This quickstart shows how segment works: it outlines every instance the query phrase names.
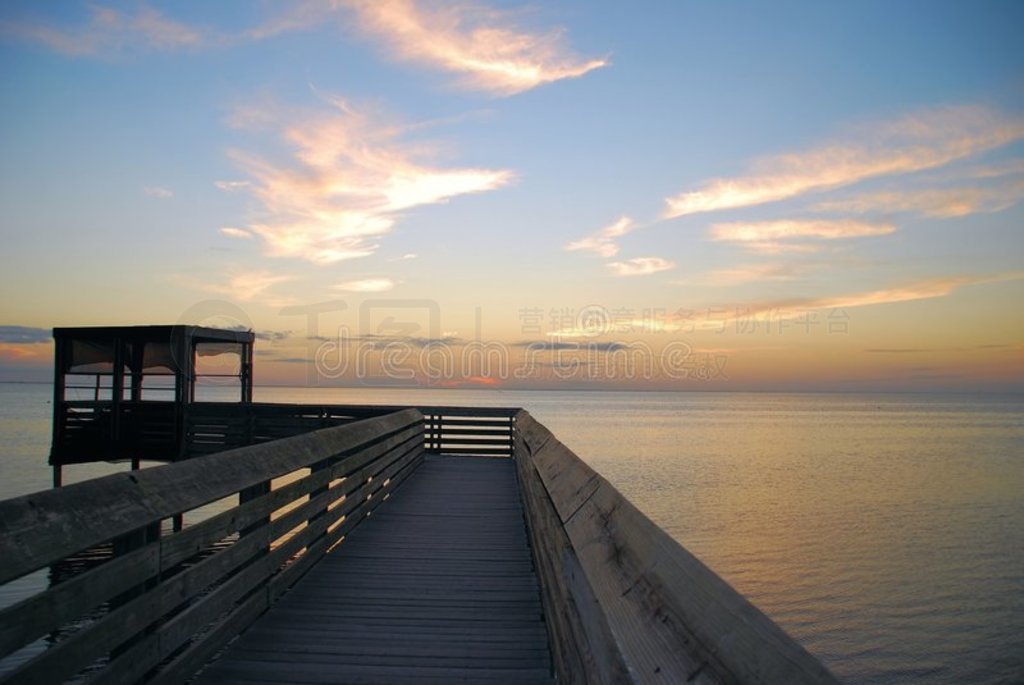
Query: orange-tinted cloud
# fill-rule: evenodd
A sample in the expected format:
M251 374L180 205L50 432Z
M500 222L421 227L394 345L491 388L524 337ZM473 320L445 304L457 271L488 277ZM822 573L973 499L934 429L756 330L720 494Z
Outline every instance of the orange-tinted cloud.
M686 191L666 199L665 217L670 218L703 212L750 206L791 198L810 192L839 187L874 177L909 173L943 166L951 162L1007 145L1024 137L1024 120L979 106L958 106L923 111L893 122L876 124L867 128L851 140L837 142L802 152L779 155L761 160L746 174L737 177L711 179L695 190Z
M412 0L340 0L339 4L354 9L362 29L381 38L399 59L460 74L465 86L500 95L511 95L554 81L578 77L608 64L607 59L586 59L575 56L563 45L562 32L555 30L540 34L526 32L513 27L504 14L474 2L451 4L416 2Z
M25 365L48 365L53 363L53 349L52 344L28 343L27 344L0 342L0 362L6 362Z
M268 291L275 285L292 280L291 276L273 273L265 270L253 270L251 271L238 271L231 275L223 282L198 284L200 289L236 300L247 302L268 297Z
M814 208L821 211L847 211L856 213L881 212L910 212L937 218L950 218L979 213L992 213L1005 210L1024 199L1024 180L1013 183L986 188L980 187L940 188L902 191L886 191L859 195L851 198L828 201L817 204Z
M743 315L748 317L769 316L776 319L791 319L799 317L809 311L825 309L836 310L937 298L947 296L962 287L981 284L1024 279L1024 272L1009 272L986 276L964 276L927 279L894 287L827 297L795 299L772 302L752 303L743 309Z
M441 203L460 195L491 190L507 184L514 177L510 171L475 168L442 169L429 164L425 159L434 153L425 146L403 141L403 128L380 123L380 118L359 112L341 100L333 100L331 113L305 117L285 124L282 135L291 149L291 163L276 163L237 151L233 156L240 167L253 178L246 190L260 201L265 217L243 228L263 239L268 256L297 257L321 264L368 256L377 251L379 238L392 230L400 212L420 206ZM234 120L236 124L258 126L273 118L263 108L255 120L243 109Z
M336 290L348 292L360 292L364 293L381 292L392 290L398 283L390 278L379 277L348 281L336 284L333 288Z
M609 262L607 265L614 275L619 276L633 276L648 275L664 271L669 270L675 267L675 263L671 261L658 257L641 257L618 262Z
M850 220L777 220L779 221L721 223L713 225L708 234L712 240L755 244L793 239L809 238L824 240L835 240L891 234L896 230L892 224L872 223Z
M716 286L734 286L754 282L794 280L798 278L798 271L794 266L783 264L749 264L714 270L695 281L705 285Z
M619 248L613 239L623 236L635 228L635 224L629 217L623 216L613 223L603 228L594 234L566 244L564 250L569 251L590 251L594 252L602 257L609 258L614 256L619 252Z
M777 255L789 253L811 253L820 251L819 241L832 241L886 235L895 232L895 226L885 223L873 223L851 220L777 220L757 222L736 222L713 224L707 235L713 240L735 243L749 252L767 255Z
M205 31L170 19L157 10L145 5L139 6L134 13L124 12L108 7L97 5L89 5L90 19L86 25L74 27L60 26L29 22L5 22L2 27L3 31L29 41L41 44L57 52L71 56L105 56L130 51L164 51L197 48L209 41L211 36Z
M230 237L245 239L250 239L254 237L253 233L245 229L241 229L236 227L222 227L219 231L223 234Z

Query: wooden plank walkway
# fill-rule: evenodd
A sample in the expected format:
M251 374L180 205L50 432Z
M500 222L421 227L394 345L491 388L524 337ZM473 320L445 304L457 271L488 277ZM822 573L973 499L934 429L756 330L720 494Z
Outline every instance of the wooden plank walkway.
M358 528L194 680L197 685L248 683L354 683L552 683L549 652L537 578L534 572L512 459L429 457L410 478Z

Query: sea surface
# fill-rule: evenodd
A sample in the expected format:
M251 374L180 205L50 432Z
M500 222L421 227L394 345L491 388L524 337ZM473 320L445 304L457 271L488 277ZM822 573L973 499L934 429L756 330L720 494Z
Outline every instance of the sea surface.
M749 598L847 682L865 684L928 683L1024 683L1024 396L966 395L554 392L297 388L257 387L256 401L296 402L477 405L525 407L665 530ZM50 386L0 383L0 498L49 488ZM96 464L66 468L66 483L127 468L123 465Z

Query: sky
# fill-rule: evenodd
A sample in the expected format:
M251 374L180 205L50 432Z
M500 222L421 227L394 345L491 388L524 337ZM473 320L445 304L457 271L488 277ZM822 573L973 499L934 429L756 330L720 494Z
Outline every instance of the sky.
M1024 391L1024 52L1019 37L1024 5L1018 2L539 2L380 0L36 3L9 0L0 5L0 380L40 380L51 376L53 326L185 323L253 329L257 334L256 381L262 384L669 390L888 391Z

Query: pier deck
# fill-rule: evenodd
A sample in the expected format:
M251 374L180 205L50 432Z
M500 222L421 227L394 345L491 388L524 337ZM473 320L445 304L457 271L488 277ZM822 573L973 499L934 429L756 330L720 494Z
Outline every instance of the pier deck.
M501 459L432 456L379 508L201 673L195 683L427 683L482 682L551 683L551 666L538 582L533 567L513 461Z
M190 438L221 450L162 466L119 473L0 502L0 591L49 572L49 585L0 610L0 684L61 683L176 685L224 683L524 683L665 684L782 683L801 685L838 682L812 655L656 525L526 411L512 408L426 407L308 407L238 404L240 412L203 405L207 417L190 428Z

